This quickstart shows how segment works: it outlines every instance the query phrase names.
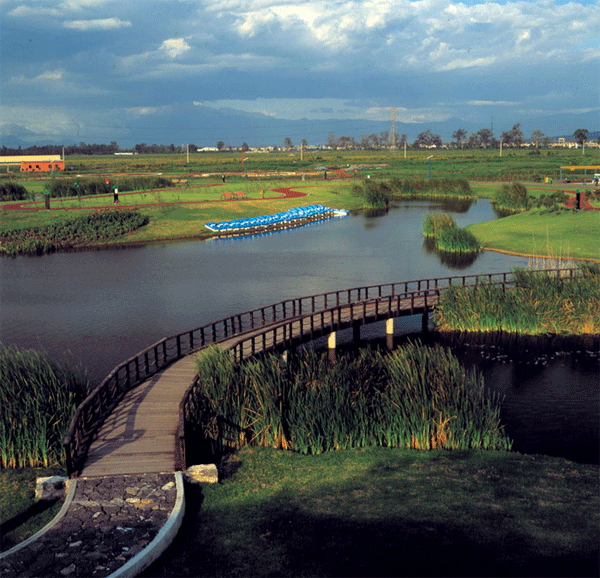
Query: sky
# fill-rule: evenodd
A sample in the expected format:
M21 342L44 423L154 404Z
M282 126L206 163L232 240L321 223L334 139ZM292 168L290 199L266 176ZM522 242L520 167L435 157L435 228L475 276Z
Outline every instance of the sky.
M0 0L0 131L30 141L111 142L127 145L140 142L216 144L216 139L252 138L254 128L277 124L282 134L298 120L321 126L323 120L391 122L393 108L398 123L434 123L456 118L477 127L507 130L522 119L565 113L600 112L600 0L483 1L479 0L163 0Z

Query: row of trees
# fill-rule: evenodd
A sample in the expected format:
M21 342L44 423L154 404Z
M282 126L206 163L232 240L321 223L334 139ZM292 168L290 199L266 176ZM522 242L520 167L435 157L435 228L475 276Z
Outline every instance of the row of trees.
M501 133L500 139L496 139L487 127L469 135L463 128L454 131L450 145L459 148L497 148L501 145L512 147L521 147L526 141L520 123L516 123L511 130ZM406 134L400 134L383 131L377 134L361 135L358 141L354 137L342 135L336 139L334 133L329 133L326 146L331 149L362 150L393 148L402 148L409 145ZM57 145L35 146L14 149L3 146L0 150L0 156L23 155L58 155L64 152L66 156L81 155L99 155L114 154L123 150L113 141L109 144L87 144L81 141L79 145L61 146ZM169 154L190 152L195 153L199 148L193 144L177 146L173 144L165 145L139 143L129 150L141 154ZM420 133L412 144L415 148L426 147L440 147L444 145L441 137L429 130ZM541 143L546 145L552 140L537 129L532 132L529 141L539 147ZM576 129L573 135L574 140L581 146L589 140L589 131L585 129ZM245 141L241 147L229 147L222 141L217 141L217 150L222 152L234 150L249 151L250 147ZM304 138L296 148L290 137L286 137L282 149L287 150L302 147L307 148L309 143ZM278 146L272 148L278 151Z

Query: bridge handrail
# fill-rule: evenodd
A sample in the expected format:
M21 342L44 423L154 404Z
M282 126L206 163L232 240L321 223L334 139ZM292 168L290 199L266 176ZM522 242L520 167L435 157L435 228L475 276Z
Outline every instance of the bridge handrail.
M100 384L94 388L77 408L63 442L66 453L66 464L69 475L76 474L82 465L95 432L128 391L177 360L212 343L216 343L288 320L370 300L430 291L439 291L454 284L466 286L475 285L483 281L506 284L514 273L506 272L443 277L356 287L285 300L238 314L180 333L165 337L116 366ZM575 270L555 268L539 271L560 273L569 272L572 277Z

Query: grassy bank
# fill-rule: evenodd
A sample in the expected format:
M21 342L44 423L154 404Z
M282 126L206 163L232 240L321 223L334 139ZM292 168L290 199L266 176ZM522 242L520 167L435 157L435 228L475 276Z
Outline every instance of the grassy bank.
M61 508L62 501L39 502L35 500L35 486L37 477L48 477L56 475L66 476L65 469L58 467L51 468L30 468L14 470L0 470L0 551L6 551L35 533L52 520Z
M574 464L561 459L496 452L423 452L374 448L309 456L263 448L242 449L222 466L223 483L189 487L185 522L174 544L143 576L280 577L321 576L592 576L598 575L600 532L600 499L598 493L598 467Z
M480 241L484 249L500 250L521 255L548 257L559 259L586 259L600 261L600 211L547 211L535 209L500 219L471 225L467 227Z

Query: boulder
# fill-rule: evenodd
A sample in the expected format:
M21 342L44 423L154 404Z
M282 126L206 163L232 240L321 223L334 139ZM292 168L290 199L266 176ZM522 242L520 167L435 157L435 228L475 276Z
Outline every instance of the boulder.
M60 476L52 476L50 477L45 477L37 478L36 485L35 498L39 500L56 500L64 497L66 490L68 478Z
M217 468L215 464L201 464L199 465L194 465L189 467L185 472L187 476L199 482L212 483L218 483L218 472Z

